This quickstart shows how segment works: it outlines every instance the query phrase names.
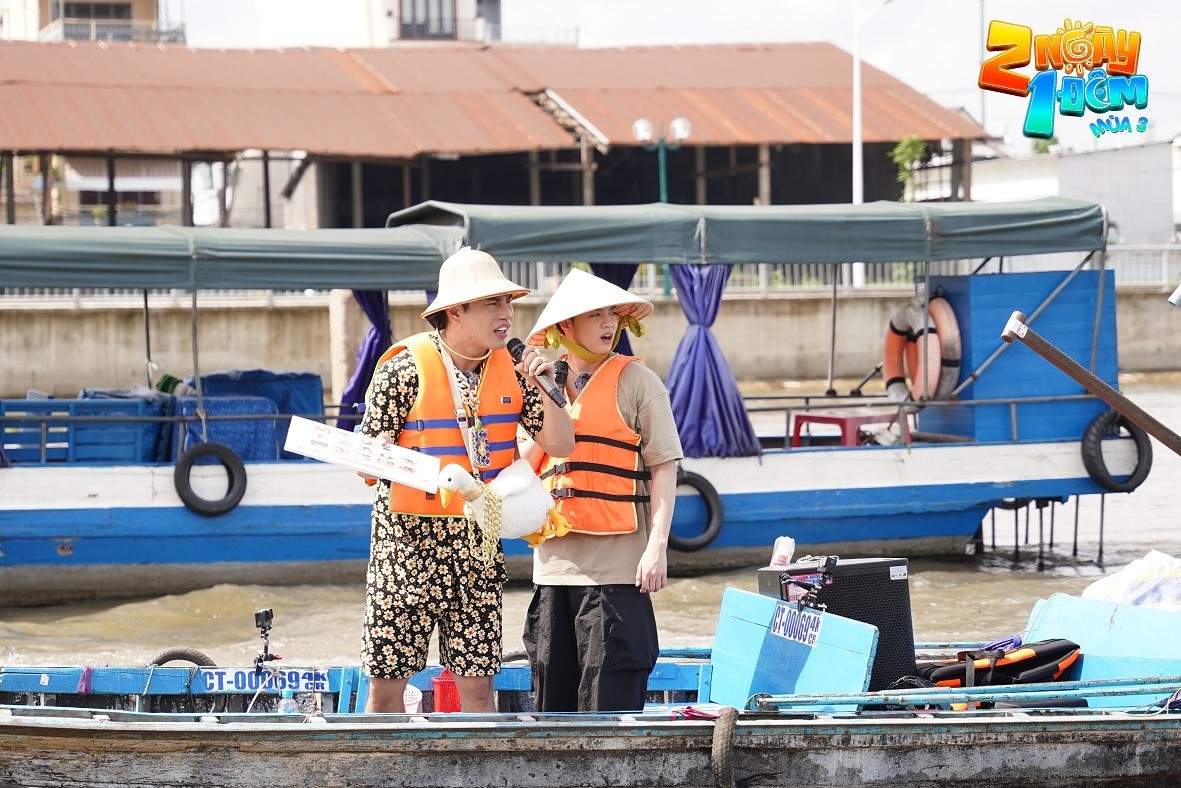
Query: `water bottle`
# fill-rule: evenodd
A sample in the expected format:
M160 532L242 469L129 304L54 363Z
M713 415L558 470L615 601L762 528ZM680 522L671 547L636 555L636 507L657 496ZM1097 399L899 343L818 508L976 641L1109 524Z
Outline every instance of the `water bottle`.
M775 540L771 562L769 566L774 567L783 567L790 564L795 550L795 541L792 537L786 536L780 536Z
M279 700L277 709L279 714L298 714L299 710L297 702L294 696L294 690L287 689L282 691L280 700Z

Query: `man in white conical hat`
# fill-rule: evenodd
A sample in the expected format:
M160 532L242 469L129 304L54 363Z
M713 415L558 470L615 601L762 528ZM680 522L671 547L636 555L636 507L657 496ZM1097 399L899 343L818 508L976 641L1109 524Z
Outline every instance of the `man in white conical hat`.
M527 446L522 452L535 464L572 531L546 540L535 549L534 572L535 593L526 618L524 640L533 672L537 708L542 711L622 711L643 709L648 678L660 650L650 594L667 586L666 551L676 493L676 463L682 451L667 392L661 380L638 359L613 352L625 326L639 338L644 332L641 321L653 311L652 304L602 279L575 268L562 281L528 337L530 345L564 348L570 372L565 385L575 432L575 450L565 455Z
M440 265L438 294L422 315L434 329L396 342L379 361L369 388L361 431L456 464L487 482L515 460L518 425L546 449L565 454L575 447L570 416L537 389L537 376L552 373L553 366L540 352L529 352L516 366L506 348L513 317L513 301L529 292L508 279L490 254L464 247ZM372 516L371 553L368 568L362 667L370 682L366 712L402 712L407 680L426 666L430 636L438 626L441 661L454 675L464 711L495 712L492 676L499 671L502 639L502 587L506 578L499 534L488 534L464 517L462 497L444 503L439 495L376 479L377 488Z

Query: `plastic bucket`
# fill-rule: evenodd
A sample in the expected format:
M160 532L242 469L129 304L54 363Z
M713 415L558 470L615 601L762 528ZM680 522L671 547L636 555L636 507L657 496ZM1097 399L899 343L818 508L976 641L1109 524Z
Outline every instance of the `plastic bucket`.
M420 713L423 696L421 690L412 685L407 685L404 692L403 700L406 713Z

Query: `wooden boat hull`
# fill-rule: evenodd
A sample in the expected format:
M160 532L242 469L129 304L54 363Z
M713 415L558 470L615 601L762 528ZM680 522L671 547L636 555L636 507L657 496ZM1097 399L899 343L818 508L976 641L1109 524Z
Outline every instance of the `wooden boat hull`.
M375 785L456 788L477 785L552 786L661 785L691 788L726 784L727 776L740 784L767 786L934 786L1023 785L1058 786L1174 786L1181 777L1181 715L1010 713L982 715L908 713L895 718L791 718L742 714L732 727L707 720L671 720L667 713L606 717L552 716L376 717L331 715L313 724L272 716L179 719L111 712L72 718L9 708L0 717L0 785L330 786Z

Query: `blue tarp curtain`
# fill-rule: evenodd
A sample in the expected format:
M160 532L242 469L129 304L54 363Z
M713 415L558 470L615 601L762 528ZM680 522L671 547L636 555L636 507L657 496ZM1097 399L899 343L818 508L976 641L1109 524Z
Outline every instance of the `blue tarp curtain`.
M351 431L358 422L343 417L356 411L355 405L363 402L377 362L383 352L392 345L391 326L388 311L387 290L361 291L353 290L353 296L371 324L358 350L354 372L341 398L340 415L336 427Z
M616 265L593 263L590 266L593 274L625 290L629 289L635 273L638 269L638 264L620 264ZM633 355L627 331L625 329L621 334L616 350L622 355Z
M680 265L670 267L679 300L690 325L674 353L666 383L670 393L672 409L686 457L719 457L760 455L760 445L744 406L737 384L717 342L708 328L715 322L725 286L731 271L731 265L712 264L700 266Z

